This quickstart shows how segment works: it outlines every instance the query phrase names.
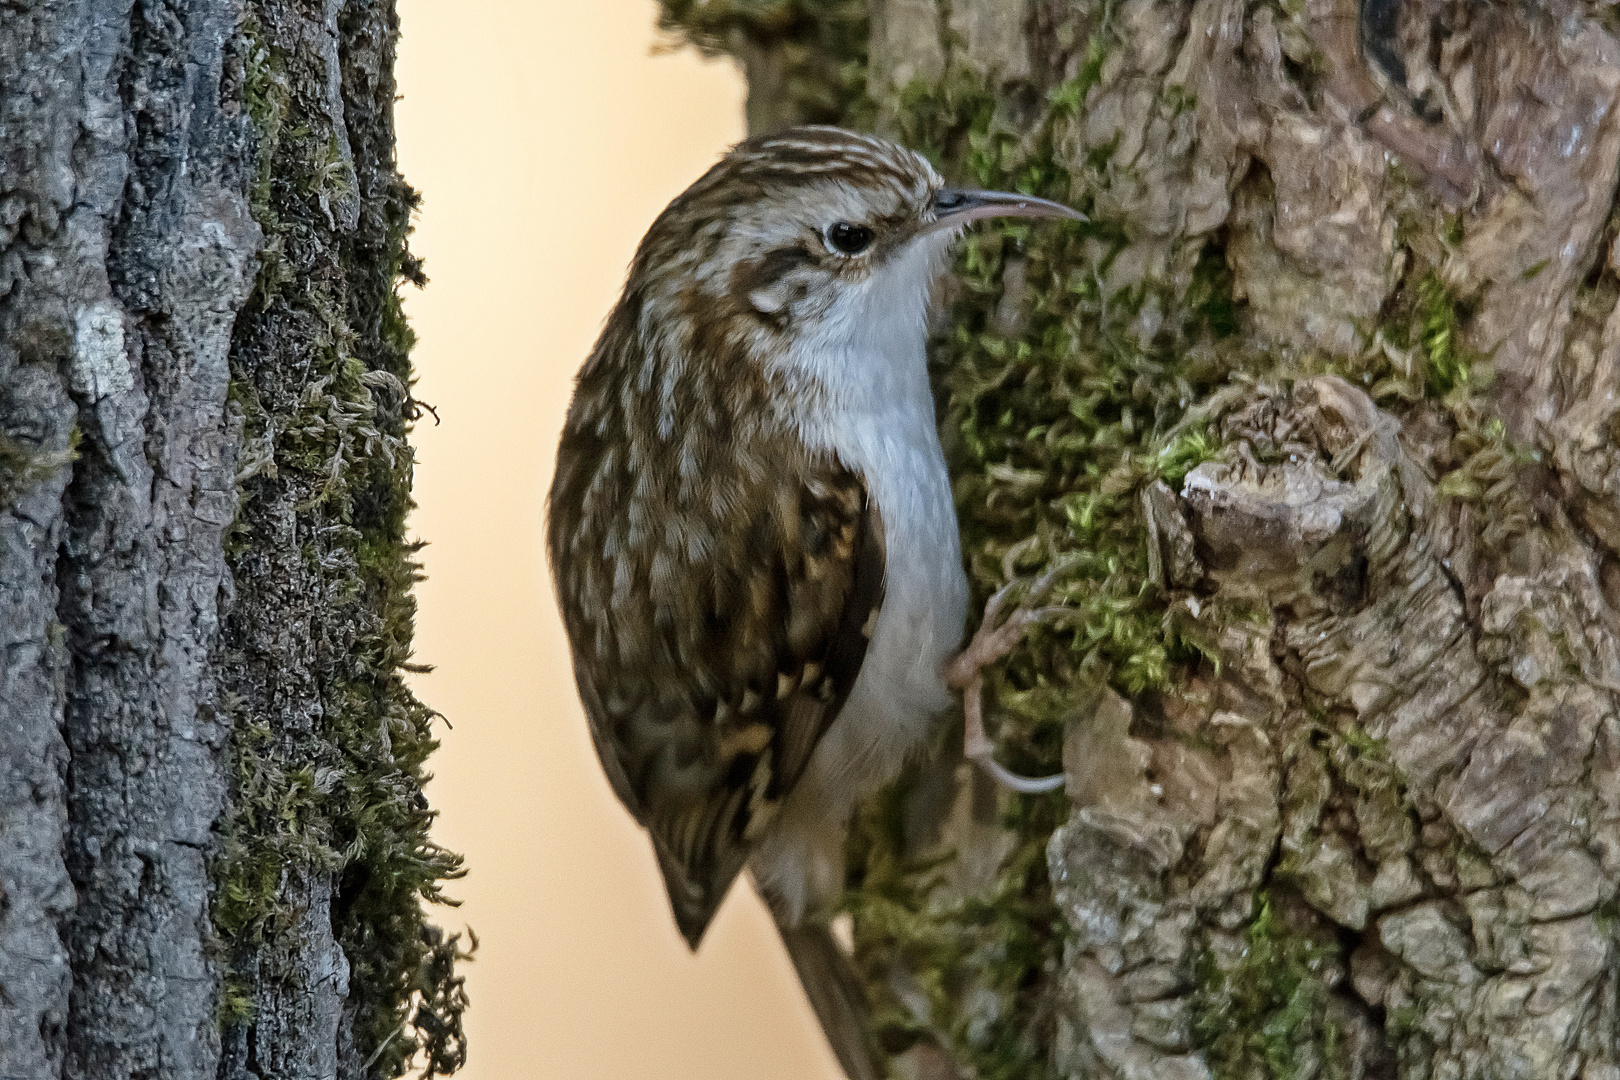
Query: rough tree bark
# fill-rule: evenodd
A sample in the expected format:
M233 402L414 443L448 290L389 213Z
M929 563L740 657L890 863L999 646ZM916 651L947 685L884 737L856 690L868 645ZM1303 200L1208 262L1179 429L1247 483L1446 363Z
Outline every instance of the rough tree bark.
M387 0L6 0L0 3L0 931L0 1075L10 1080L378 1077L398 1075L413 1055L446 1073L462 1058L457 944L424 922L420 904L457 865L426 838L429 813L420 788L432 714L404 689L414 568L402 533L410 483L408 334L393 291L399 278L422 279L404 244L413 196L393 169L393 4Z
M865 814L848 863L856 955L874 1003L873 1048L896 1077L1249 1077L1620 1078L1620 450L1620 262L1614 210L1620 159L1620 24L1611 5L1554 0L1507 6L1466 0L1015 0L787 0L699 4L665 0L665 26L747 63L756 126L813 118L876 127L926 150L951 179L1063 198L1091 214L1090 226L984 232L966 242L935 339L941 424L955 470L966 548L980 594L1062 559L1069 614L1030 639L998 677L1001 756L1027 773L1064 764L1068 793L1044 799L996 793L951 755L958 733Z

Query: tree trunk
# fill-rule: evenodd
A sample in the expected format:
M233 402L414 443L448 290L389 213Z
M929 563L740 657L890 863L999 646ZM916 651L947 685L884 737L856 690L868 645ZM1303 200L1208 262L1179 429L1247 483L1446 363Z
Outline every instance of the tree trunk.
M793 0L697 4L665 0L665 25L746 60L762 125L807 118L873 126L929 153L951 180L1060 198L1091 214L1089 226L985 229L964 242L934 342L942 429L953 464L965 546L979 595L1061 561L1064 614L1033 635L997 675L1000 757L1026 773L1064 767L1067 794L1033 798L996 791L959 761L959 731L864 815L850 851L848 909L875 1014L873 1040L896 1077L1199 1077L1620 1078L1620 715L1620 271L1614 211L1620 152L1620 44L1611 7L1571 2L1500 6L1469 0L871 0Z
M412 1055L442 1074L462 1059L457 943L425 924L420 906L458 861L431 845L421 784L432 713L405 690L414 567L402 532L410 485L408 335L393 291L399 278L423 280L404 243L414 195L393 170L393 5L388 1L20 0L0 13L0 659L0 1075L10 1080L378 1077L399 1075Z

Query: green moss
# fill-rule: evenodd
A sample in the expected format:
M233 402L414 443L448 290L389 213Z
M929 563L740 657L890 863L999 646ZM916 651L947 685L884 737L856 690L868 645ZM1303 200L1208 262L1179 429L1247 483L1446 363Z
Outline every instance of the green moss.
M1198 427L1184 432L1169 442L1159 451L1155 462L1159 478L1172 485L1179 484L1193 468L1216 457L1219 450L1219 444L1207 427Z
M1429 459L1437 475L1436 491L1444 499L1471 504L1480 580L1491 580L1518 541L1532 533L1537 517L1529 492L1542 482L1535 476L1543 466L1539 450L1509 437L1492 400L1494 377L1491 359L1469 345L1469 330L1478 300L1458 293L1447 281L1444 264L1463 239L1461 216L1420 215L1407 206L1398 216L1397 234L1407 268L1401 282L1385 305L1373 334L1373 347L1360 357L1320 364L1300 374L1329 371L1364 385L1380 407L1406 422L1422 409L1434 415L1423 427L1443 427L1451 432L1450 443ZM1604 315L1614 306L1611 293L1599 304Z
M275 150L281 143L284 125L293 100L282 56L269 46L255 8L244 14L241 30L244 46L243 103L255 135L257 148L254 177L249 194L250 210L264 233L264 241L259 254L259 269L255 282L255 292L264 296L291 278L291 271L283 254L283 235L273 197Z
M1427 380L1431 391L1439 397L1469 383L1473 367L1473 360L1458 342L1458 328L1461 321L1456 298L1435 273L1428 273L1417 284L1417 310L1420 323L1420 342L1427 365Z
M1138 502L1141 485L1162 476L1173 481L1215 451L1207 431L1168 436L1190 407L1224 379L1236 361L1226 345L1236 328L1230 277L1219 245L1205 245L1184 291L1153 281L1105 294L1099 280L1127 241L1117 225L1104 221L1072 226L1003 226L970 235L960 247L951 334L935 351L937 374L944 391L944 430L974 584L985 594L1004 583L1005 572L1036 573L1056 557L1072 564L1058 594L1072 612L1013 659L1011 689L1033 691L1046 681L1068 696L1070 674L1090 655L1103 661L1108 678L1128 694L1163 685L1181 654L1164 626L1164 600L1147 582L1145 533ZM914 105L922 120L909 133L942 156L947 173L973 172L975 183L1064 199L1103 181L1098 176L1071 177L1052 152L1058 129L1085 90L1070 87L1058 94L1044 126L1030 135L1004 130L997 122L993 98L958 79L944 93ZM1016 259L1025 293L1016 327L1008 327L1002 305L1004 272ZM1019 712L1003 690L999 699L1010 714Z
M1387 861L1402 857L1413 850L1421 825L1408 796L1405 778L1384 741L1372 738L1359 729L1347 725L1336 730L1323 724L1315 724L1299 734L1298 752L1320 755L1320 768L1333 786L1325 795L1329 806L1352 813L1356 823L1353 835L1344 838L1359 847L1364 871L1370 874ZM1284 855L1273 876L1293 882L1309 893L1309 889L1296 876L1300 868L1294 852L1285 844Z
M410 663L417 547L404 539L413 459L406 435L416 407L409 394L411 343L396 290L400 281L424 281L406 242L416 194L396 179L365 192L325 112L324 90L268 39L260 3L250 3L243 26L244 98L258 148L250 206L267 239L254 292L237 323L229 404L245 429L238 514L225 546L239 590L238 605L273 619L302 610L318 707L301 725L240 696L229 701L231 790L214 877L214 924L231 963L218 1016L227 1029L253 1022L264 975L255 955L288 946L282 935L298 932L301 888L331 888L331 927L351 966L346 1006L356 1047L374 1076L400 1076L412 1060L429 1062L425 1077L453 1072L466 1057L460 1014L467 1004L455 963L467 956L458 939L424 923L423 903L442 901L441 882L459 875L459 859L429 840L432 813L422 793L435 713L415 698L403 680ZM295 582L275 579L257 538L274 534L261 516L292 514L299 547ZM379 150L360 141L386 135L365 127L377 117L351 116L354 158ZM332 207L363 196L358 230L339 227Z
M1446 410L1460 429L1481 424L1488 414L1487 401L1492 378L1490 362L1467 345L1466 332L1476 306L1473 299L1459 295L1448 280L1445 264L1463 240L1461 216L1418 212L1410 205L1397 203L1397 234L1405 270L1401 281L1386 302L1371 335L1375 345L1363 356L1329 368L1365 385L1382 406L1401 412L1418 402L1430 402ZM1403 177L1397 183L1408 186L1417 182Z
M222 984L216 1011L216 1023L222 1027L250 1022L256 1012L256 1002L249 989L239 978L227 977Z
M1519 538L1531 534L1538 518L1525 479L1541 468L1541 453L1509 438L1501 421L1494 416L1488 401L1478 394L1462 400L1454 413L1458 427L1450 442L1449 467L1439 479L1435 491L1443 498L1473 505L1473 520L1481 556L1500 560Z
M1196 962L1196 985L1191 1004L1193 1037L1213 1075L1221 1080L1268 1078L1272 1080L1334 1079L1343 1073L1337 1041L1343 1036L1329 1008L1328 975L1340 962L1338 945L1290 925L1276 910L1268 893L1257 894L1257 911L1243 933L1243 947L1235 957L1224 957L1211 950Z
M28 490L78 459L78 448L82 435L76 424L69 433L69 445L65 450L57 451L42 450L23 441L0 433L0 511L10 507Z
M1386 1018L1385 1033L1393 1040L1403 1044L1411 1039L1425 1035L1422 1023L1422 1014L1415 1006L1403 1005L1390 1010Z
M1078 115L1087 93L1099 80L1106 55L1105 38L1101 32L1092 34L1088 40L1085 54L1075 76L1061 83L1049 96L1049 101L1054 112L1074 116Z

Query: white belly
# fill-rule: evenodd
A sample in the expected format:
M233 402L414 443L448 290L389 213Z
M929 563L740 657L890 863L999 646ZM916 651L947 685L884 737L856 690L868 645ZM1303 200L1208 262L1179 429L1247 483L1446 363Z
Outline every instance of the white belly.
M940 671L961 641L968 590L948 476L930 417L927 445L897 442L884 447L886 461L849 463L867 476L868 489L883 514L886 550L884 598L870 644L852 693L811 761L810 768L826 770L842 798L838 812L846 815L855 802L893 778L932 728L933 718L951 702Z
M808 441L831 450L862 477L883 518L886 551L884 598L862 667L847 702L814 751L804 774L750 863L753 875L780 917L795 921L834 902L843 889L843 842L854 805L894 779L927 738L952 697L942 678L942 667L961 642L968 591L948 474L935 427L932 402L922 370L920 339L912 371L883 371L899 393L871 398L885 403L881 414L849 409L802 427Z

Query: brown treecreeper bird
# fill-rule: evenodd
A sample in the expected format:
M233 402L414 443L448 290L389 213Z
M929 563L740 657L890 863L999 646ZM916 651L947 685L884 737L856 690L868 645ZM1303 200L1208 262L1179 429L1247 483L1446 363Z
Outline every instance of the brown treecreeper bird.
M959 655L968 595L954 507L926 372L925 321L930 287L963 225L990 216L1084 218L1062 205L1016 194L948 189L924 158L891 142L830 127L802 127L741 142L657 217L636 253L623 294L580 374L561 440L549 503L549 552L578 684L597 751L615 792L651 835L680 931L694 948L745 863L773 912L819 1017L851 1077L873 1076L858 1025L859 991L824 922L843 889L845 835L854 805L892 779L928 736L954 685L966 689L968 753L1005 781L1028 791L1053 785L1012 776L993 761L978 710L979 669L1008 652L1035 611L999 619L1000 597L971 645Z

